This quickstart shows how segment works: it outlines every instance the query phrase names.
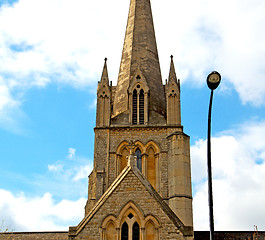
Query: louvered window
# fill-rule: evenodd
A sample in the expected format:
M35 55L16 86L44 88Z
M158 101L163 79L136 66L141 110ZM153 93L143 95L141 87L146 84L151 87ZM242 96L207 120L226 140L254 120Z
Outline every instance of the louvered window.
M142 88L140 91L140 85L137 85L138 90L135 89L133 92L132 101L132 124L144 124L144 110L145 112L144 105L144 91Z
M139 124L144 124L144 91L142 90L140 91L139 100Z
M133 92L133 102L132 117L132 122L133 124L137 124L137 92L135 89Z

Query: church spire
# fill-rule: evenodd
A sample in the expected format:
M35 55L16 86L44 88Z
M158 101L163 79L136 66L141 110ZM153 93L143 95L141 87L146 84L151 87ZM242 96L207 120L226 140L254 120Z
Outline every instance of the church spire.
M165 99L162 81L155 34L151 9L150 0L131 0L129 13L125 37L119 73L116 91L113 108L113 117L129 110L128 103L128 90L134 79L137 77L145 80L149 90L149 111L153 111L161 115L165 115Z

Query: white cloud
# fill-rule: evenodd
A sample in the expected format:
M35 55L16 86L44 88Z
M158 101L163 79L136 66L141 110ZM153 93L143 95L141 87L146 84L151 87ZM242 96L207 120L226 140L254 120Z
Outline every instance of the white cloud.
M95 85L99 79L102 70L104 57L109 57L108 66L110 79L116 85L129 5L129 1L117 0L115 4L120 7L115 10L109 11L113 6L112 1L104 0L90 2L82 0L68 0L64 1L54 0L20 0L13 5L2 5L0 9L0 26L0 74L2 78L1 86L10 94L8 100L20 104L24 100L17 97L15 93L23 93L33 87L43 87L53 82L70 85L76 88L90 87ZM240 96L243 103L250 103L254 105L265 104L265 75L263 65L265 58L265 50L264 46L265 36L263 28L265 4L264 0L244 1L238 0L230 1L206 0L202 1L190 0L186 1L166 0L166 4L157 0L152 0L152 6L163 78L167 78L169 69L169 56L173 53L178 76L185 82L190 82L196 86L202 86L209 71L219 70L223 77L222 89L226 92L227 86L232 85ZM10 112L0 112L1 119L11 125L14 117ZM0 108L7 107L13 112L17 111L2 100L0 104Z
M93 169L93 167L90 163L89 165L79 167L75 175L74 180L75 181L77 181L81 179L87 179Z
M75 225L79 223L83 216L84 212L84 208L86 199L82 198L75 201L63 200L59 202L55 202L55 201L50 193L46 193L42 196L38 197L30 197L26 196L22 193L18 195L14 195L10 192L2 189L0 189L0 216L4 221L5 226L9 228L10 231L28 231L26 230L34 231L61 230L68 231L69 224Z
M77 155L77 156L70 158L68 154L64 161L59 160L54 163L48 164L48 171L49 169L48 175L38 176L33 183L39 187L37 188L42 190L39 192L49 192L59 198L65 198L82 197L87 195L87 190L88 178L93 168L93 161L92 160ZM72 148L71 153L75 153L75 149Z
M4 226L8 227L9 231L58 231L60 230L67 231L69 226L77 225L82 219L84 215L84 209L87 193L87 178L92 169L92 165L91 160L77 156L73 159L69 160L68 156L64 161L58 161L47 166L49 171L47 175L36 175L32 183L32 187L37 187L37 190L34 196L23 193L15 194L7 190L0 189L0 221L4 220ZM72 148L71 153L75 154L75 149ZM88 165L81 165L84 163L88 163Z
M221 74L223 78L223 82L221 86L225 88L230 82L239 94L243 103L250 103L257 105L265 103L265 83L263 80L265 77L263 63L265 59L265 50L264 46L265 34L263 30L265 2L261 0L247 1L233 0L235 1L222 1L214 0L194 1L196 0L182 1L168 0L166 5L163 8L161 1L152 1L156 31L159 47L160 57L164 77L168 76L169 56L171 53L175 56L174 60L176 65L177 75L185 81L192 81L193 85L204 85L207 74L213 70L218 70Z
M52 172L52 171L56 172L60 172L63 171L63 164L58 162L54 164L48 164L48 170Z
M24 131L21 126L21 122L22 122L28 119L25 113L20 110L21 102L21 97L19 96L14 96L12 93L11 88L13 87L14 81L10 80L7 86L4 80L0 75L0 125L3 129L19 134L24 134Z
M71 146L68 150L68 157L69 159L73 159L75 157L76 149L75 148L71 148Z
M255 122L240 126L236 129L224 133L219 136L212 139L213 186L214 210L216 230L251 230L254 225L258 225L260 229L265 229L264 220L265 212L264 208L265 194L265 142L261 140L265 131L265 122ZM194 187L194 222L196 230L202 230L209 229L208 218L207 178L206 171L207 167L206 162L206 141L201 140L191 147L192 163L192 172Z

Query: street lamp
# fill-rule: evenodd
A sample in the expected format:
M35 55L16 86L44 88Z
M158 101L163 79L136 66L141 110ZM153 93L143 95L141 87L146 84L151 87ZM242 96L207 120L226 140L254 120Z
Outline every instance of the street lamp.
M212 108L213 92L219 85L221 80L221 76L218 72L214 71L208 75L207 80L207 84L210 89L211 89L211 93L209 106L208 119L208 129L207 148L207 156L208 176L208 192L209 210L210 230L210 240L214 240L214 225L213 206L213 202L212 183L212 176L211 157L211 112Z

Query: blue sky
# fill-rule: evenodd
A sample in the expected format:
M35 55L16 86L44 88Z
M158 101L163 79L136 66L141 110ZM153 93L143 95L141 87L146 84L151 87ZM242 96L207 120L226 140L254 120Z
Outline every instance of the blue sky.
M101 0L94 2L82 0L24 0L12 1L0 1L0 167L0 217L9 228L16 231L53 230L67 230L69 225L75 225L82 219L87 195L87 177L93 166L96 87L101 75L105 57L108 58L109 78L116 84L124 37L129 5L129 1L116 0L115 5L120 8L113 8L113 1ZM265 47L264 18L265 4L263 0L230 1L208 0L201 1L191 0L185 2L178 0L151 0L163 81L168 77L170 58L170 54L174 55L176 73L181 82L182 121L185 133L191 136L191 153L194 203L194 220L195 230L208 230L208 213L206 171L206 140L208 106L210 94L205 82L208 73L214 70L221 72L222 82L214 94L212 134L213 138L214 209L217 230L250 230L257 224L260 230L265 230L265 211L263 206L265 199L265 115L264 111L265 99Z

